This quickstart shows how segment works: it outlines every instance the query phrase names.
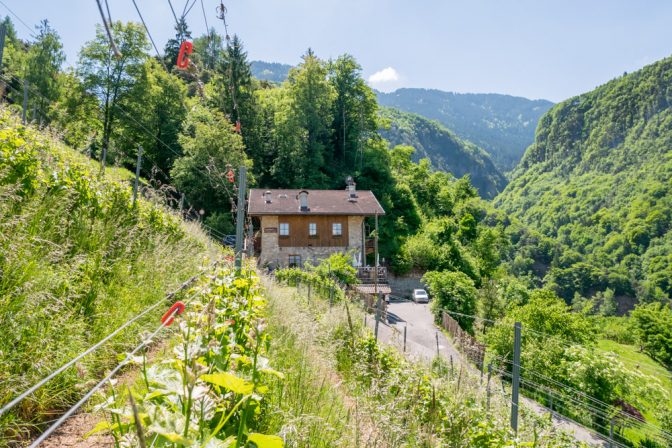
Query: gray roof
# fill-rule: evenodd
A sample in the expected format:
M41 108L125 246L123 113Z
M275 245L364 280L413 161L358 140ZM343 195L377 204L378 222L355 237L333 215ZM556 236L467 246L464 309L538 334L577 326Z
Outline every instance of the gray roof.
M251 189L248 204L248 214L253 216L262 215L358 215L363 216L384 215L385 212L374 195L371 191L356 191L357 197L350 201L349 190L317 190L283 189L268 190L262 189ZM306 191L308 195L308 210L301 211L298 196L301 191ZM264 193L271 191L271 202L267 204Z

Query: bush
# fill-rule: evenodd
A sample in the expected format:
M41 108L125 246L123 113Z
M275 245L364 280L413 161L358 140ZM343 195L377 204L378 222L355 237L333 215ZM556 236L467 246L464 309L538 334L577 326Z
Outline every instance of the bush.
M477 299L477 291L472 280L468 276L461 272L450 272L446 271L442 272L433 271L426 273L423 277L423 281L428 287L433 298L432 309L437 322L441 321L443 311L453 311L461 314L456 314L452 316L460 325L466 331L473 333L473 326L474 320L470 316L476 315Z

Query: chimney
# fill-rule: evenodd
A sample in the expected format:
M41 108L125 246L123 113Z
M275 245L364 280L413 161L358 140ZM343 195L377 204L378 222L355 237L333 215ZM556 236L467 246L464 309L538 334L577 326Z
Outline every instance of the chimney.
M346 190L347 190L349 194L349 198L348 200L352 202L356 202L358 195L357 197L356 188L356 184L351 176L346 177Z
M264 194L265 199L265 203L270 204L272 201L272 193L270 190L266 190Z
M300 211L308 211L310 210L308 206L308 192L304 190L303 190L299 192L298 197L300 205Z

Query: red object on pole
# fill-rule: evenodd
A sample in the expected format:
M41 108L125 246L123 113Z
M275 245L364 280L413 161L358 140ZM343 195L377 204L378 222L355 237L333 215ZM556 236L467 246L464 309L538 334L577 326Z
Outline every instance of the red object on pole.
M228 169L230 170L226 173L226 177L229 182L232 183L235 181L235 174L233 170L234 169Z
M235 130L235 132L240 134L241 132L241 124L239 120L237 120L235 124L234 132Z
M173 322L176 315L182 314L185 308L185 304L180 301L176 301L170 308L166 313L162 316L161 321L164 326L170 326Z
M187 57L193 52L193 45L190 41L185 41L181 44L176 64L179 69L185 70L189 67L190 59Z

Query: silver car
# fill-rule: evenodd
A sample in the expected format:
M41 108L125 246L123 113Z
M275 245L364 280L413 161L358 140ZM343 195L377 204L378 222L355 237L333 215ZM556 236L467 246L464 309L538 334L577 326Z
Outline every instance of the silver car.
M428 303L429 301L429 297L427 292L423 289L414 289L412 294L412 298L414 302L419 303Z

